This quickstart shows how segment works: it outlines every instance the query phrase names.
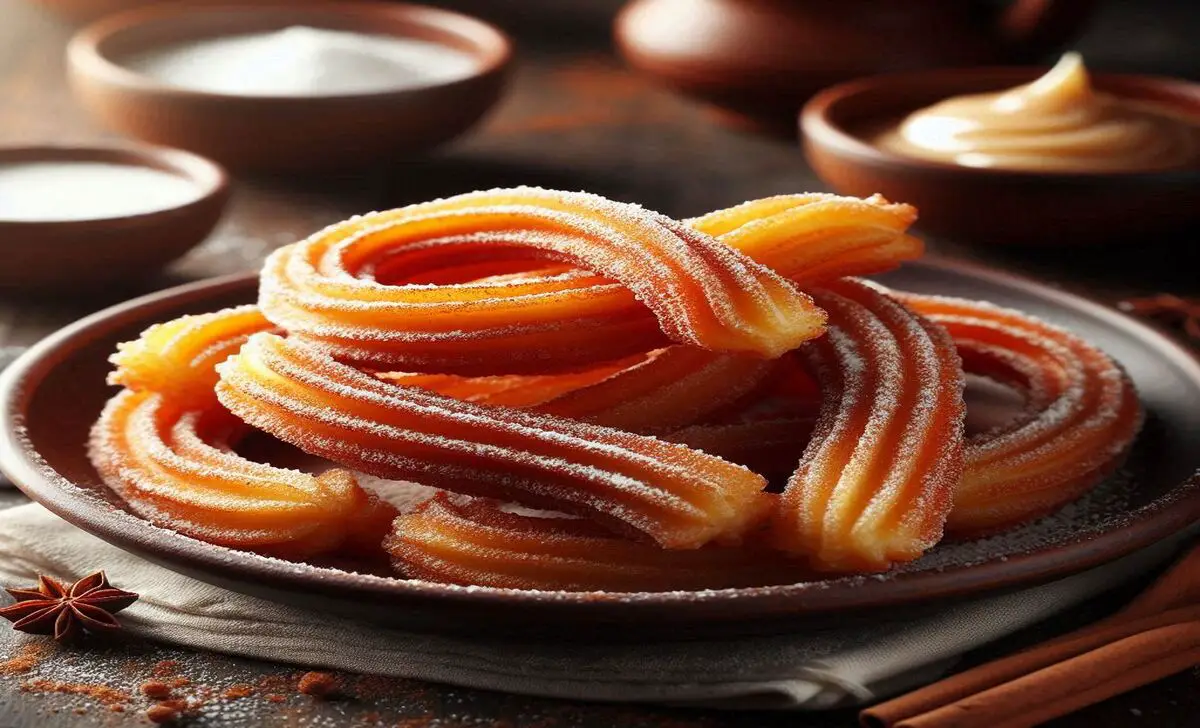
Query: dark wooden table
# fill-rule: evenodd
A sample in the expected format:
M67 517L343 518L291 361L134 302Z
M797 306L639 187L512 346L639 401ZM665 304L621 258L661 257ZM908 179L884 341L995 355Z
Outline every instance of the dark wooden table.
M740 134L717 125L710 114L623 71L608 49L606 26L611 0L563 3L535 2L544 12L522 12L526 2L474 3L475 8L491 13L518 35L523 57L508 99L476 133L444 151L420 160L396 160L369 172L318 177L240 180L225 222L211 239L160 277L83 299L68 297L0 300L0 346L27 344L79 316L135 294L189 280L254 268L268 250L351 214L474 189L519 184L586 190L641 203L674 216L688 216L763 195L821 189L793 142ZM853 725L853 714L762 715L583 704L512 696L398 680L343 676L349 698L319 702L296 692L296 669L127 641L45 656L28 670L11 660L35 644L0 628L0 728L52 725L121 726L145 724L148 700L135 694L142 682L156 676L181 683L176 692L205 702L188 724L212 726L341 726L345 725L462 726L843 726ZM111 137L89 123L72 102L63 80L62 50L70 29L14 0L0 0L0 144L83 142ZM1188 294L1200 287L1193 265L1197 255L1194 239L1182 236L1171 240L1143 240L1100 250L984 250L946 241L933 241L933 249L1035 274L1104 299L1161 290ZM1079 46L1099 68L1160 72L1194 78L1200 75L1200 50L1192 42L1200 26L1200 11L1188 0L1109 4ZM1055 726L1196 726L1200 712L1200 672L1192 670L1056 721ZM1112 599L1083 608L968 659L977 661L1102 613L1116 602ZM23 503L21 495L0 488L0 508Z

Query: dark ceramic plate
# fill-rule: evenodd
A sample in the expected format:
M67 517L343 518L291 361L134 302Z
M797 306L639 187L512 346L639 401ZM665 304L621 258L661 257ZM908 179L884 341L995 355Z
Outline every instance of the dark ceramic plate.
M110 542L196 578L239 591L412 629L526 633L623 637L665 629L697 635L812 627L856 617L873 620L903 616L956 598L1048 580L1098 565L1156 542L1200 519L1200 490L1189 482L1200 461L1195 443L1200 432L1200 365L1181 346L1116 311L1029 281L955 263L933 261L912 265L885 278L898 288L980 298L1028 311L1074 330L1109 351L1129 369L1151 415L1136 452L1123 472L1085 499L1044 520L983 541L941 545L919 561L885 576L853 577L779 587L666 594L572 594L455 587L344 572L331 568L293 564L205 544L152 526L113 503L88 462L84 446L87 430L112 390L104 384L108 356L117 342L131 338L154 321L254 300L255 281L249 276L204 282L141 298L99 313L62 330L30 351L0 379L0 464L14 482L32 498L78 526Z
M0 372L2 372L7 366L11 364L25 351L25 347L0 347ZM3 473L0 473L0 488L10 488L12 484L4 477Z

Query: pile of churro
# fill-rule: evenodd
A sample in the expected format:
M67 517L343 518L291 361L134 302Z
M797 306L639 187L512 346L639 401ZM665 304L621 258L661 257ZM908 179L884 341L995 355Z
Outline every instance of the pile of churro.
M664 591L792 583L839 573L879 572L919 557L944 537L977 538L1047 515L1092 488L1121 463L1141 424L1142 410L1130 380L1110 357L1066 330L988 303L898 292L861 279L921 256L922 244L907 233L917 213L908 205L822 194L775 196L683 221L590 194L522 188L473 193L349 219L276 251L263 267L257 304L180 318L153 326L114 355L111 382L121 387L94 427L89 453L100 475L134 513L162 527L215 544L290 559L387 555L399 576L444 583L541 590ZM988 378L1020 394L1021 412L999 428L967 436L963 392L968 375ZM315 475L248 459L237 452L239 442L257 430L337 466ZM362 485L363 475L430 485L434 496L403 514Z

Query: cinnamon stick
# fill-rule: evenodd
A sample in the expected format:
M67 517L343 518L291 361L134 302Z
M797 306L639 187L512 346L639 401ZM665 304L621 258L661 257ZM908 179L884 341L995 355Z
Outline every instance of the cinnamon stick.
M976 667L907 694L864 710L860 715L861 723L869 728L884 728L896 725L906 719L967 698L972 695L1122 639L1151 630L1182 623L1200 620L1200 605L1110 624L1102 624L1083 629L1038 647Z
M972 669L865 710L859 715L863 726L888 728L907 719L936 709L1058 662L1096 649L1108 643L1146 631L1196 619L1200 604L1200 547L1191 550L1116 615L1027 650Z
M894 728L1021 728L1034 725L1182 670L1200 661L1200 622L1191 621L1142 632L931 711L899 721Z
M1141 666L1139 670L1123 672L1118 678L1090 688L1085 688L1071 694L1056 704L1049 710L1035 710L995 728L1023 728L1036 725L1053 718L1065 715L1124 693L1141 686L1146 685L1200 664L1200 649L1194 649L1187 652L1177 653L1158 661Z
M1133 616L1143 616L1151 613L1191 604L1200 604L1200 546L1196 546L1179 559L1154 582L1117 613L1102 622L1109 622Z

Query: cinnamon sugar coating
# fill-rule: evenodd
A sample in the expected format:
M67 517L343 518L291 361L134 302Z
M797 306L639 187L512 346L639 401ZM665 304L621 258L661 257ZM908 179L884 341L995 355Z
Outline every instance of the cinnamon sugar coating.
M1082 494L1115 466L1137 432L1141 410L1130 382L1107 356L1072 335L1021 314L971 302L893 292L854 277L888 269L922 254L921 243L906 233L916 214L910 206L821 194L768 197L684 221L588 194L521 188L474 193L350 219L276 252L262 269L259 304L167 321L119 348L110 381L125 388L111 400L93 430L90 456L107 484L148 521L212 543L301 560L341 552L387 554L404 577L503 588L630 591L735 587L793 582L821 572L878 572L919 557L949 532L971 537L1035 518ZM1015 422L990 433L964 438L964 372L991 377L1022 392L1028 408ZM235 452L240 439L258 430L340 466L317 476L248 460ZM360 486L374 478L414 481L437 494L402 515Z
M109 358L115 367L108 377L108 383L140 391L152 391L162 393L180 407L207 408L215 404L216 365L237 351L251 334L272 329L271 325L256 307L247 305L205 314L184 316L150 327L135 340L117 345L119 350Z
M309 453L379 477L416 481L443 489L561 510L593 518L620 532L651 539L666 548L694 548L714 540L736 540L762 514L764 479L747 469L678 444L582 422L503 407L483 407L418 388L388 383L340 362L303 343L266 333L253 336L239 353L218 367L222 378L216 389L221 402L239 418Z
M90 447L91 457L106 484L120 495L133 511L155 524L212 543L290 558L303 558L347 547L357 550L377 544L393 515L393 510L360 488L352 474L334 469L319 476L253 462L233 452L233 446L250 428L219 407L203 410L190 410L155 392L124 390L110 401L93 429Z
M691 550L666 550L616 537L585 520L548 516L533 516L504 511L493 502L478 498L459 503L443 495L432 499L415 512L399 517L385 545L400 572L409 576L437 582L521 589L628 592L687 590L792 583L804 579L807 572L801 564L759 546L724 547L714 546Z
M954 344L944 330L909 310L874 284L845 278L813 294L829 314L829 334L798 351L822 386L824 399L809 441L775 511L772 526L773 542L783 550L807 557L817 568L835 571L880 571L895 562L913 560L940 540L954 490L961 478L963 466L964 377Z
M708 349L775 357L822 332L823 314L794 284L883 269L920 255L920 244L903 232L915 217L911 207L828 196L776 197L684 224L638 207L586 194L519 188L478 192L354 218L275 252L264 267L259 303L270 321L338 358L382 369L477 375L544 372L584 367L677 343Z
M1118 466L1142 425L1143 411L1129 376L1109 356L1072 333L1015 311L971 300L905 294L903 301L949 331L961 353L966 370L1013 386L1025 396L1026 409L1023 416L1001 428L972 437L967 444L965 474L954 495L954 506L947 523L948 530L961 538L985 534L1044 515L1081 496Z

